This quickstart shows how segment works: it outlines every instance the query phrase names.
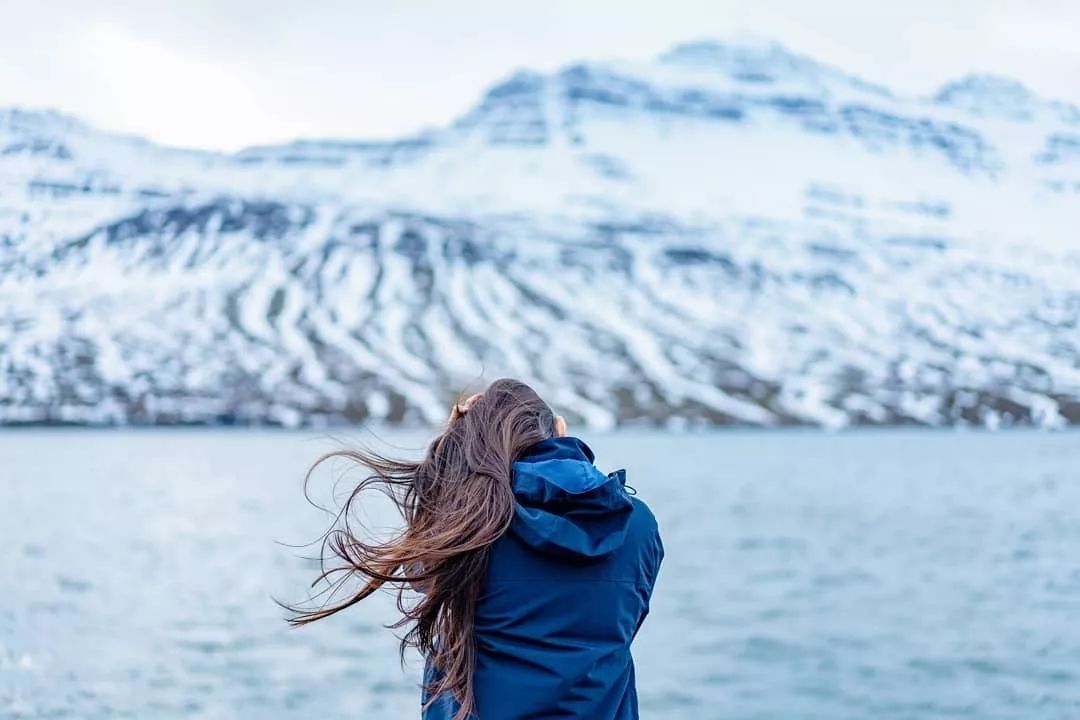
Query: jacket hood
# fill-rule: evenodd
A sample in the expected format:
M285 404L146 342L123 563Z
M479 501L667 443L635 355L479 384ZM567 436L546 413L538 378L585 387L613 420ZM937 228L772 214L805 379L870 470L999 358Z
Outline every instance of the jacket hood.
M516 505L510 531L527 545L542 553L564 557L601 558L619 548L624 542L633 507L625 488L625 471L621 470L605 475L593 465L594 454L584 442L574 437L548 438L530 447L513 468L513 483Z

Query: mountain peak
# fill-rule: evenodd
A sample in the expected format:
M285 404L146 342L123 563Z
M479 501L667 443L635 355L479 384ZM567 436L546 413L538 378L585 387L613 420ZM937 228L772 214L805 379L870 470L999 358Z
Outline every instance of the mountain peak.
M18 107L0 107L0 129L22 132L67 132L75 130L86 130L87 126L84 122L73 116L53 109L29 109Z
M948 105L982 115L1005 117L1012 119L1030 119L1035 109L1044 102L1024 84L1013 78L989 74L970 74L947 83L941 87L934 97L934 101L939 104Z
M746 76L742 79L766 81L773 80L776 73L812 69L820 66L815 60L793 53L777 42L761 38L741 36L730 41L700 40L679 44L659 57L660 63L702 67L718 67Z
M836 83L881 96L890 96L891 92L886 88L869 82L808 56L793 52L777 41L750 35L738 35L728 40L700 40L678 45L658 58L660 64L703 70L719 70L739 82L766 85L780 84L789 81L823 87Z

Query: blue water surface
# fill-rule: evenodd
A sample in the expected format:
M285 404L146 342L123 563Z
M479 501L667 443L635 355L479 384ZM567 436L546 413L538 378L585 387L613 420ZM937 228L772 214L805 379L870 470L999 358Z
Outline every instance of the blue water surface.
M604 471L626 466L629 480L660 519L667 553L652 611L635 645L643 717L761 719L954 718L1045 720L1080 718L1080 435L908 430L841 433L740 431L682 435L634 432L589 437ZM400 667L393 635L380 626L393 618L390 598L378 598L326 622L298 630L287 629L270 597L301 601L315 572L307 550L279 545L312 540L324 529L326 517L303 502L300 482L310 460L341 441L377 442L370 435L236 430L11 430L0 435L0 718L332 720L417 717L419 666L413 657ZM338 464L315 476L313 493L324 502L342 496L351 479ZM383 432L379 437L415 454L425 438L417 433ZM374 502L363 510L368 523L387 529L394 521L385 504Z

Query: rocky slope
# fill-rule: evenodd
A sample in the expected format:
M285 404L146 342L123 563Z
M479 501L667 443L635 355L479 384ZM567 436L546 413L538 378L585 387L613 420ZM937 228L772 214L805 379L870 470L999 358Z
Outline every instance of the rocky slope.
M1061 424L1080 420L1080 110L1040 98L1012 80L966 77L925 98L907 98L772 44L699 43L681 46L649 63L579 63L550 74L518 72L497 85L453 125L393 142L305 141L226 154L171 149L102 132L55 112L0 111L0 422L157 423L191 422L320 423L347 420L440 421L454 391L504 374L530 379L567 415L591 425L735 423Z

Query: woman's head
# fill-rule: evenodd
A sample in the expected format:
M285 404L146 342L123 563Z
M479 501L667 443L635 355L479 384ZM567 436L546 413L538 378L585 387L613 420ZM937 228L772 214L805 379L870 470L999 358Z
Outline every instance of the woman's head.
M561 416L557 416L530 386L514 379L501 379L492 383L484 392L475 394L453 406L447 428L432 444L433 448L442 441L460 443L476 450L492 449L513 454L517 446L525 442L523 449L549 437L564 435L566 430L565 422Z
M288 608L295 613L289 622L298 625L324 618L359 602L387 583L396 588L401 618L391 627L407 629L400 649L417 648L437 667L439 680L428 689L432 698L449 691L462 703L461 719L473 711L472 677L475 660L473 618L490 546L506 532L514 515L511 466L531 446L550 437L565 435L566 425L530 386L517 380L503 379L493 382L486 390L454 405L446 428L431 442L423 459L417 462L395 460L363 450L339 451L320 458L315 466L332 457L344 457L370 471L351 494L322 543L323 570L316 582L333 578L331 594L354 576L362 585L344 599L315 609ZM354 533L350 523L350 508L367 489L379 489L393 499L404 520L404 528L390 540L380 541ZM407 592L409 587L422 591L419 597Z

